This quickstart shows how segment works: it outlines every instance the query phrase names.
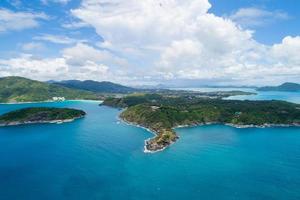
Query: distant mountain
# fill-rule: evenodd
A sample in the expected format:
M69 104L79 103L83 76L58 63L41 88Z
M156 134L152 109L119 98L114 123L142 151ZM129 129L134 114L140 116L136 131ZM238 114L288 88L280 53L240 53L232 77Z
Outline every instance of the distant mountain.
M32 102L41 101L52 100L53 97L63 97L66 99L95 99L98 97L94 93L86 91L81 90L71 89L61 86L42 82L28 79L21 77L11 76L9 77L0 78L0 102Z
M240 85L222 85L224 86L220 85L221 86L215 85L206 85L208 86L204 86L202 87L213 88L242 88L249 89L253 89L257 88L256 86L252 86L242 85L238 86Z
M49 80L47 81L46 82L46 83L50 83L51 84L57 82L54 80Z
M85 90L98 93L129 93L139 91L139 89L129 87L114 83L105 81L101 82L94 81L90 80L83 81L75 80L66 80L68 81L55 82L55 84L69 88Z
M258 91L281 91L296 92L300 92L300 84L287 82L283 84L278 86L269 86L257 88Z

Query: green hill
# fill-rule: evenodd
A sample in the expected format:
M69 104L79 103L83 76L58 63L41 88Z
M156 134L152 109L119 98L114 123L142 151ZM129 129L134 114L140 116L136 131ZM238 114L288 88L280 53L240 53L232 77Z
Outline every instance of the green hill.
M120 98L106 98L102 105L116 107L127 108L120 114L120 118L127 122L147 128L155 133L156 137L146 141L145 149L149 151L155 151L162 150L176 141L178 137L173 129L178 126L190 126L202 124L216 123L227 124L239 127L244 127L287 126L300 126L300 105L281 101L248 101L228 100L204 98L192 97L172 97L155 94L147 94L143 96L127 96Z
M85 90L98 93L129 93L138 91L138 89L133 88L110 82L104 81L101 82L89 80L84 81L74 80L66 80L68 81L55 82L55 84L70 88L74 89L78 89Z
M271 86L261 87L256 90L261 91L279 91L296 92L300 92L300 84L287 82L288 83L281 84L283 85L275 86Z
M12 76L8 77L0 78L0 102L4 103L13 102L30 102L43 101L52 100L53 97L63 97L66 99L97 99L97 97L94 93L86 91L72 89L52 84L36 81L21 77Z
M33 108L26 108L14 111L4 114L0 116L0 126L4 126L19 125L24 124L45 123L59 123L71 121L80 118L84 117L86 114L84 111L75 109L65 108L57 108L35 107Z

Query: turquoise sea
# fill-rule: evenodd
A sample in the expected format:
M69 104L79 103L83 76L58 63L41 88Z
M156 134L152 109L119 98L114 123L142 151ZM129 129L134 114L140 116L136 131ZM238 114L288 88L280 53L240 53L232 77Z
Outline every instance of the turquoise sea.
M296 103L300 103L300 92L284 92L266 91L256 91L254 90L252 91L256 93L256 95L242 95L232 96L226 99L244 100L282 100L291 102Z
M194 91L207 92L226 91L242 91L256 93L255 95L242 95L232 96L226 99L239 100L282 100L291 102L296 103L300 103L300 92L290 92L270 91L257 91L253 88L215 88L201 87L199 88L173 88L176 90L187 90Z
M164 200L185 199L194 200L207 199L268 200L296 200L300 199L300 128L293 127L287 128L251 128L241 129L220 125L212 125L197 127L176 129L181 139L163 152L152 154L143 153L144 140L153 135L143 129L127 125L118 121L119 110L103 106L98 106L98 102L76 101L68 101L57 103L45 103L0 105L0 114L20 108L32 106L47 106L79 108L87 112L87 117L70 123L34 125L0 128L0 200L42 200L53 199L62 200L66 199L91 200L115 200L119 199L132 200ZM283 95L285 100L290 98Z

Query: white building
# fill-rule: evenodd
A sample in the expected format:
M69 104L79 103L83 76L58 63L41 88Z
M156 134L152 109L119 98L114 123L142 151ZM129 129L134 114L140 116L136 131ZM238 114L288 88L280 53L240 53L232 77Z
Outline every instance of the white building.
M65 97L52 97L53 101L65 101Z

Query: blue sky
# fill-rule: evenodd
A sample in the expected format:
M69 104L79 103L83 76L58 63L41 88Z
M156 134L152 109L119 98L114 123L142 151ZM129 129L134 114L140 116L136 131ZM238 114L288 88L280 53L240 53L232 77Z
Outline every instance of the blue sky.
M276 11L280 11L285 13L290 16L288 20L283 20L275 21L268 23L263 26L254 27L255 32L254 36L257 41L267 44L271 44L280 42L286 35L297 36L300 32L300 14L299 10L300 6L300 2L293 0L286 0L282 1L278 0L228 0L224 1L220 0L210 0L213 6L210 11L220 16L225 15L229 15L227 14L233 13L242 8L251 8L249 7L267 10L272 12Z
M297 81L300 77L300 60L297 54L300 50L300 2L291 0L282 1L274 0L259 0L255 1L245 0L189 0L185 1L175 0L147 0L143 1L133 0L34 0L30 1L12 0L1 0L0 5L0 76L16 75L41 80L85 79L108 80L127 84L192 83L219 85L226 84L253 85L277 84L287 81Z

